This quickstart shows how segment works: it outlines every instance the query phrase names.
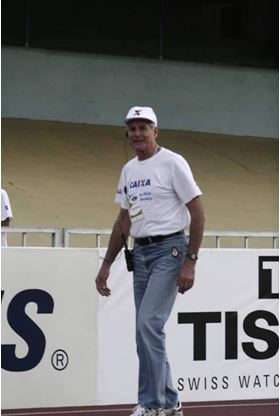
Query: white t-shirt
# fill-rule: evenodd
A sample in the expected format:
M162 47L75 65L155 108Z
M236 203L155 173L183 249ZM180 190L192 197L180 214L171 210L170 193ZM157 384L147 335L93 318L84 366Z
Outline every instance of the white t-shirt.
M130 232L131 236L135 238L159 235L166 235L183 229L189 226L190 220L190 215L185 205L197 196L201 195L201 191L194 180L192 173L188 164L182 156L162 147L161 150L153 156L147 159L141 161L136 157L127 162L122 170L115 200L124 209L128 209L132 223Z
M7 218L11 218L13 217L10 203L9 198L7 192L3 189L1 189L1 221L3 221L7 219ZM7 240L6 233L2 232L1 235L1 246L7 246Z

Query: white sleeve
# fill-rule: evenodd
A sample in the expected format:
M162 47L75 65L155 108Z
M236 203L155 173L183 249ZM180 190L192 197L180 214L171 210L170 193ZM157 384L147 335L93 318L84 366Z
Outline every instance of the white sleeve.
M125 177L125 168L123 168L121 174L117 190L114 201L120 205L122 209L128 209L127 195L127 191Z
M13 218L12 211L9 199L7 192L3 189L1 189L1 221L3 221L7 219L8 218Z
M201 190L196 183L189 165L185 159L180 156L174 160L172 174L172 184L175 191L178 197L184 204L184 205L191 201L194 198L202 194Z

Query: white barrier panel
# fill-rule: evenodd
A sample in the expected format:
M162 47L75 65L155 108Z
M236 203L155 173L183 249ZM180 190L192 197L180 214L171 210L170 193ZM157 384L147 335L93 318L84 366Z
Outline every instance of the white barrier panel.
M132 274L126 271L123 254L113 265L109 285L113 291L111 297L97 300L94 279L102 257L105 253L103 249L6 248L2 250L2 361L2 408L74 406L133 403L137 402L137 373L138 367L134 338L134 310L132 290ZM174 382L183 401L229 400L276 398L278 393L278 338L277 333L278 259L276 250L205 250L200 252L195 285L192 290L184 295L178 295L174 309L167 325L167 344Z
M173 382L180 392L181 401L233 400L274 398L278 397L278 338L277 334L278 324L277 316L278 306L278 259L276 250L215 250L201 250L197 270L197 277L194 287L184 295L178 295L173 312L166 326L169 361L173 370ZM135 403L137 399L137 362L134 338L134 313L132 287L132 274L126 272L124 263L119 260L114 266L112 276L109 281L112 291L111 297L107 299L100 299L98 320L99 324L99 362L103 364L99 372L99 393L100 403Z
M97 397L97 341L96 334L97 298L94 281L97 264L97 251L82 249L57 249L7 248L2 250L2 288L4 292L2 300L2 367L7 369L2 371L2 408L22 408L85 405L95 404Z

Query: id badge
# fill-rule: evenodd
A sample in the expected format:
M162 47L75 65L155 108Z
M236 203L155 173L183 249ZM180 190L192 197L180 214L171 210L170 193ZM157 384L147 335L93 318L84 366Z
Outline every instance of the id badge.
M129 213L132 224L133 223L142 219L143 219L143 212L140 200L140 197L136 195L133 195L129 197Z

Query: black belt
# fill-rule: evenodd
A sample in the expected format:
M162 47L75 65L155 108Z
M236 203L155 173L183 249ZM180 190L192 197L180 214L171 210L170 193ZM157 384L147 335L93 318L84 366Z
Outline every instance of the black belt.
M182 230L180 231L166 235L150 236L152 237L137 238L135 239L135 243L141 245L147 245L153 243L157 243L163 241L164 239L179 235L184 233L184 231Z

